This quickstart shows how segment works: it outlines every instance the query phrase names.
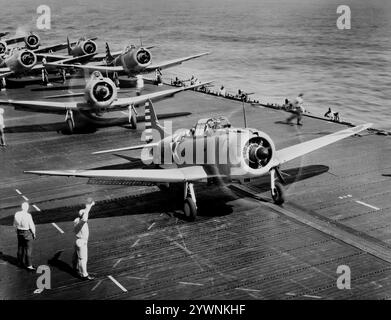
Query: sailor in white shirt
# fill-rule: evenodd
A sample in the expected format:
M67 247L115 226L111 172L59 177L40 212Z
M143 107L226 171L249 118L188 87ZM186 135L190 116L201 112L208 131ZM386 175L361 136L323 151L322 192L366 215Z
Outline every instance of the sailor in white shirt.
M79 216L74 221L74 231L76 235L75 249L73 257L73 267L76 273L84 280L92 280L95 278L88 274L87 270L88 252L88 246L89 230L88 223L89 213L91 209L95 202L91 200L86 205L85 209L81 209L79 212Z
M302 121L302 115L305 111L304 107L303 106L303 93L300 93L296 99L295 99L292 112L294 114L285 121L289 124L290 124L292 120L297 119L297 125L302 125L301 119Z
M31 256L32 252L32 240L36 238L36 229L32 217L30 213L28 213L29 205L26 201L22 205L22 210L17 212L14 217L14 226L16 229L17 234L18 244L17 258L19 265L27 267L27 269L31 270L35 270L32 264Z

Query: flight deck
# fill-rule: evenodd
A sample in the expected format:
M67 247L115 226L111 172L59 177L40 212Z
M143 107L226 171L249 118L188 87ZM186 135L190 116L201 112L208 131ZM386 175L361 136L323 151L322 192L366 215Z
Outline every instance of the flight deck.
M4 106L8 148L0 149L0 299L312 299L391 299L391 137L367 130L281 166L286 181L287 201L283 206L274 205L270 196L270 179L266 176L242 185L228 183L221 185L195 184L199 213L195 222L186 222L177 200L178 194L163 191L154 186L105 185L79 178L37 176L24 174L24 170L135 168L143 164L136 159L131 161L112 154L92 155L92 152L142 144L140 138L145 123L139 122L137 130L124 125L66 134L61 131L65 116L18 111ZM278 149L344 129L346 125L304 116L303 126L283 124L288 115L285 111L245 104L248 126L268 133ZM157 113L189 112L188 116L172 118L173 129L190 128L202 117L225 115L233 126L243 127L242 102L188 90L154 104ZM16 267L17 242L12 217L25 199L29 201L32 215L37 227L37 239L33 244L33 264L50 266L52 288L35 294L38 275ZM89 197L97 202L90 214L90 230L88 270L97 276L94 281L81 281L72 274L71 262L74 245L73 221ZM42 95L54 95L68 92L63 90L42 91L38 85L20 89L10 89L0 93L1 99L42 99ZM337 286L337 268L344 265L351 269L351 289L340 290ZM140 151L128 151L117 154L135 158L140 156ZM167 89L147 84L143 93ZM71 84L83 87L79 78ZM116 112L117 117L127 117L125 112ZM136 109L143 116L143 107Z

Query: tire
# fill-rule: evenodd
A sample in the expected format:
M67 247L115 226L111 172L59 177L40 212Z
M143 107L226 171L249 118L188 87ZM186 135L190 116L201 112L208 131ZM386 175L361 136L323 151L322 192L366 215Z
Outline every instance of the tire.
M74 131L74 125L72 120L71 119L67 119L66 122L68 131L71 135Z
M274 192L272 192L272 197L275 204L280 205L284 203L285 201L285 192L283 187L280 183L276 182L275 185Z
M137 129L137 119L135 115L134 114L131 116L131 120L130 122L133 129Z
M184 213L186 220L190 221L194 221L196 219L197 213L197 209L195 204L191 197L187 197L184 202Z

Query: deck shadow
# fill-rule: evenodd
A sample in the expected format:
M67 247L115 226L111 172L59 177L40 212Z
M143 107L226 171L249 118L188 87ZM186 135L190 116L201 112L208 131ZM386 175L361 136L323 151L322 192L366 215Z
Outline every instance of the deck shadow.
M135 215L160 213L163 212L181 212L183 208L182 187L173 185L168 191L152 191L147 193L122 197L121 198L98 201L94 207L90 215L90 219L94 219ZM206 184L200 183L195 186L196 197L199 210L198 215L202 217L209 218L227 215L233 212L232 206L227 203L242 197L228 190L223 186L214 185L206 187ZM66 206L34 212L33 218L36 224L40 224L70 222L76 218L78 211L85 205L76 205L72 206ZM324 173L329 170L329 166L319 165L310 165L308 166L283 170L285 181L289 184L316 176ZM270 190L270 179L268 175L250 182L254 186L261 192ZM13 224L13 215L0 219L0 225L5 225L9 226ZM178 213L177 218L184 218Z

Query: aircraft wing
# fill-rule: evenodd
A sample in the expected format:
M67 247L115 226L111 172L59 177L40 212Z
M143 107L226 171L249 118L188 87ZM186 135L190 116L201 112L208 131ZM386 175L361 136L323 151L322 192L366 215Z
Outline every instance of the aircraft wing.
M119 98L111 104L111 109L127 107L130 105L138 105L147 102L148 100L157 101L174 95L182 91L189 90L211 83L213 81L208 81L210 82L205 82L190 86L184 87L180 87L173 89L164 90L143 95L131 97L123 98Z
M17 36L17 37L6 39L3 40L5 41L7 45L11 44L20 43L18 42L23 42L25 38L25 36Z
M42 47L44 46L42 46L32 51L35 53L43 53L54 52L62 50L68 48L68 43L66 42L58 44ZM77 42L71 42L70 45L72 46L76 45Z
M22 109L26 111L47 113L64 114L68 110L75 110L79 108L77 102L60 102L38 101L28 101L6 100L0 100L0 105L8 105L12 106L16 109Z
M91 154L101 154L117 152L127 151L134 150L138 150L146 148L153 148L159 145L157 144L159 143L150 143L146 144L134 146L121 148L120 148L94 152Z
M156 70L157 69L164 69L178 65L182 63L183 62L207 55L211 54L209 53L211 52L206 52L204 53L198 54L182 58L175 59L162 62L158 63L153 63L144 69L144 72L152 72Z
M192 166L190 167L167 169L141 169L119 170L74 170L52 171L25 171L24 173L40 175L63 176L89 178L96 178L104 180L112 180L128 182L128 181L135 182L164 183L174 183L190 181L196 181L205 179L209 177L214 177L214 175L209 175L202 166Z
M48 66L62 67L71 68L78 68L86 70L95 71L99 71L103 73L108 72L121 72L125 69L121 66L111 66L91 65L80 65L66 64L58 62L50 62L45 64Z
M10 76L14 74L14 70L13 72L10 68L0 68L0 78L4 78Z
M54 52L62 50L68 48L68 43L66 42L62 43L43 47L42 46L32 51L35 53L43 53ZM77 43L75 40L74 42L70 42L69 44L71 47L76 45ZM92 37L94 38L89 38L89 40L93 40L99 39L96 37Z
M281 164L316 150L338 141L358 133L371 127L373 125L370 123L361 125L336 132L328 135L291 146L277 151L276 155L277 161Z

